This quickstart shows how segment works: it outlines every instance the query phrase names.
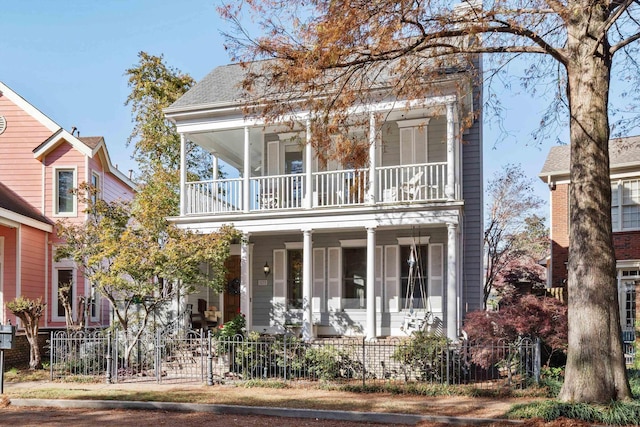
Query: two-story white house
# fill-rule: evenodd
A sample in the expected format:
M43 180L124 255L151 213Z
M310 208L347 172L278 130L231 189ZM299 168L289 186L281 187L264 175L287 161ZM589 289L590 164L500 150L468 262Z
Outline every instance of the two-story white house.
M227 290L217 295L206 289L190 297L190 303L217 309L224 323L239 313L245 315L248 329L260 332L281 332L291 325L300 327L305 340L318 336L363 335L369 339L385 336L405 336L417 328L430 328L457 340L465 312L482 307L482 117L477 114L470 128L461 129L461 116L477 109L482 90L462 71L451 71L438 93L421 99L375 101L352 112L367 119L368 126L351 129L370 142L366 165L355 170L336 161L320 162L309 143L311 117L301 110L293 128L264 122L259 116L247 116L243 111L245 95L238 88L245 69L235 63L215 69L164 112L175 123L182 140L181 211L172 221L182 227L207 233L231 223L244 234L244 239L234 246L228 263ZM194 182L188 181L185 160L186 141L191 141L212 154L213 177L218 177L218 160L227 164L227 178Z

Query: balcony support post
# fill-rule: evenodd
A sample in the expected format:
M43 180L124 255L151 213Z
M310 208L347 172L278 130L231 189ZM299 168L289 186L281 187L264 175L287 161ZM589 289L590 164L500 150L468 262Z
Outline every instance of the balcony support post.
M312 308L312 237L312 230L306 228L303 232L303 277L302 283L303 285L302 294L303 299L302 306L303 311L302 316L302 337L304 341L310 341L315 338L313 329Z
M375 340L377 336L376 327L376 306L375 283L375 269L376 237L376 227L367 227L367 255L366 292L366 338L369 342Z
M218 180L219 168L218 157L213 153L211 154L212 166L212 179L214 182Z
M249 127L245 125L244 130L244 163L242 176L243 178L242 205L243 212L248 213L250 210L250 177L251 173L250 156L250 140Z
M446 302L446 330L447 338L455 342L458 342L458 296L457 267L458 241L457 224L453 223L447 223L448 236L447 245L447 287Z
M377 153L376 150L376 118L374 112L370 112L369 129L369 162L368 181L367 202L371 205L375 204L377 200L377 187L376 164Z
M182 132L180 135L180 194L180 215L183 216L186 214L186 201L187 203L186 186L187 173L186 166L186 140L185 136Z
M445 194L448 200L451 201L455 200L455 154L456 128L455 130L456 122L455 118L456 114L455 110L456 106L454 102L449 102L446 107L447 129L447 181L445 187Z
M251 286L251 274L250 267L251 253L252 245L249 243L250 233L244 233L240 248L241 277L240 294L240 311L245 317L247 331L250 330L252 325Z
M311 145L311 123L310 119L307 119L306 124L306 134L305 157L305 177L304 188L305 192L304 201L304 207L307 209L311 209L313 206L313 196L312 173L313 149Z

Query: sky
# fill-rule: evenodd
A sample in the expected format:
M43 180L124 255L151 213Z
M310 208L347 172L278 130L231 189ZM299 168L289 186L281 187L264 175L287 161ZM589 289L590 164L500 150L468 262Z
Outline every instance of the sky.
M57 0L3 1L0 16L0 80L65 129L78 128L81 136L104 136L113 162L125 173L136 168L127 139L133 127L130 108L123 105L129 93L125 70L137 64L140 50L155 55L163 55L167 64L189 74L198 82L215 67L230 62L220 31L227 28L216 12L217 0ZM517 87L499 94L504 104L503 126L506 133L492 121L484 120L484 174L486 182L506 164L521 164L525 174L535 180L534 190L546 203L549 190L537 177L550 147L560 141L568 143L568 132L561 132L542 142L534 141L531 134L538 126L545 103L541 100L519 92ZM544 208L541 213L546 215L548 210Z

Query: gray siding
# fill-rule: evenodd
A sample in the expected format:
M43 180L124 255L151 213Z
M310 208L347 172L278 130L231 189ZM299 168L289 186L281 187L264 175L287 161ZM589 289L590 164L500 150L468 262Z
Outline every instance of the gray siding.
M463 243L463 277L462 314L482 308L483 252L483 171L482 142L482 115L480 114L471 128L466 131L463 136L462 153L462 181L463 197L465 204L463 215L462 231ZM475 109L479 108L478 101L482 99L482 88L477 86L474 89L474 98Z

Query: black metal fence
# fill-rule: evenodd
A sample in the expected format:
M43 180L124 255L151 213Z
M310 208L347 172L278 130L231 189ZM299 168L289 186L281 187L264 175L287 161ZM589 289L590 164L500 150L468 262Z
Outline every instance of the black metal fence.
M144 381L165 382L205 382L210 385L221 382L258 380L305 381L325 381L368 385L386 383L472 384L481 388L505 387L522 388L539 379L540 365L539 345L532 340L522 339L513 343L503 342L493 345L484 345L468 342L452 344L441 338L421 336L410 338L395 338L367 341L361 338L323 339L308 342L286 335L279 336L251 334L247 337L220 338L204 332L180 328L165 330L141 335L135 340L120 331L72 332L60 331L51 333L51 379L90 379L111 382Z

